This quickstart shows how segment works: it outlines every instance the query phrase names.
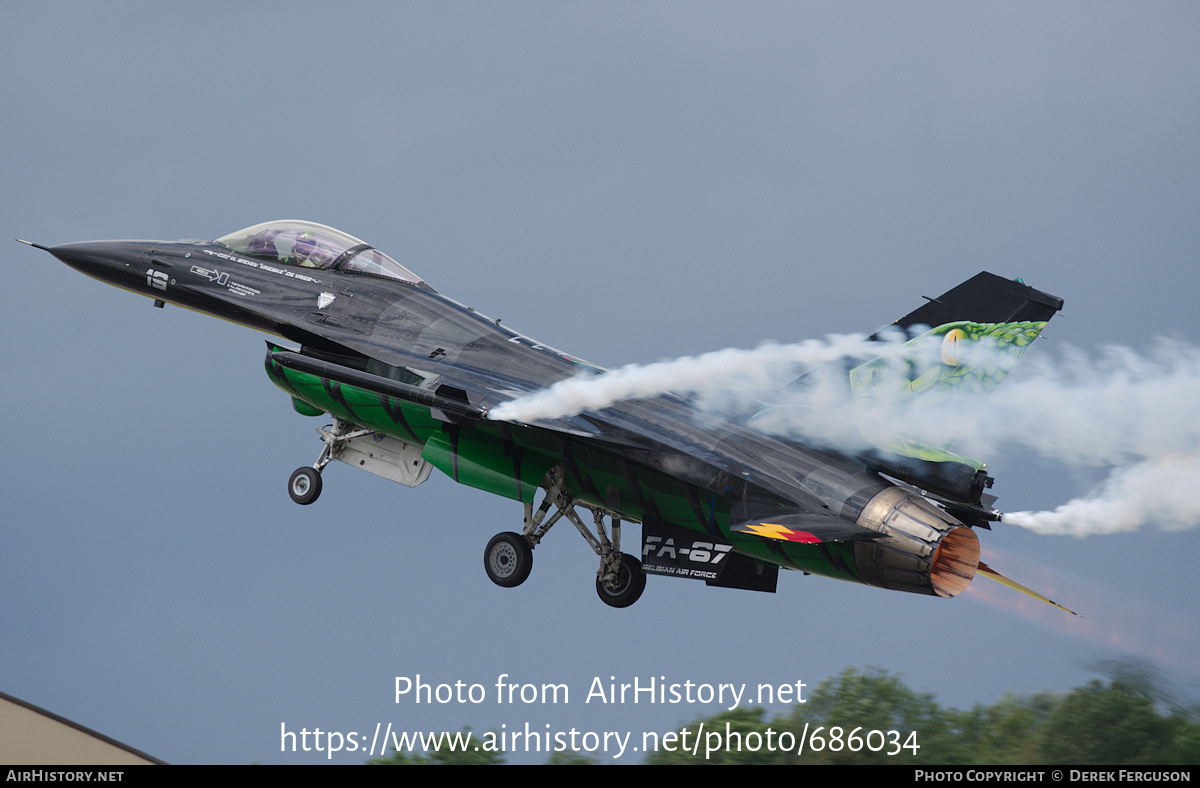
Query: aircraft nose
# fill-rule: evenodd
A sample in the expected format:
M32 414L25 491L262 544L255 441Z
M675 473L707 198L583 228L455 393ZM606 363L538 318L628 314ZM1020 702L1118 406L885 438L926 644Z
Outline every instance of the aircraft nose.
M43 248L65 264L89 276L114 284L122 285L124 280L141 273L145 262L147 250L145 244L120 241L90 241L64 244Z

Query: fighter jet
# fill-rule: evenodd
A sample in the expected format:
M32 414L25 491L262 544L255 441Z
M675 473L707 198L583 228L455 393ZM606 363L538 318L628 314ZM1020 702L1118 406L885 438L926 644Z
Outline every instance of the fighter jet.
M152 299L157 308L171 303L255 328L291 344L267 343L266 372L301 415L333 418L319 431L324 445L314 465L298 468L287 482L288 495L299 505L312 505L322 492L322 470L335 459L412 488L438 470L461 483L520 502L525 513L520 528L495 535L484 548L484 571L497 586L514 587L528 579L536 546L565 517L600 559L594 584L601 601L624 608L641 597L648 573L701 580L712 586L775 592L780 568L942 598L959 595L979 572L1053 604L980 563L977 530L999 520L984 464L894 431L874 431L871 450L842 450L769 434L749 419L701 418L694 402L670 392L554 418L499 419L493 410L564 380L606 374L594 365L525 336L443 295L387 254L343 232L310 221L286 220L258 224L212 241L105 241L45 246L24 241L92 277ZM912 398L966 388L986 391L997 383L1062 305L1061 299L1015 281L983 272L907 315L873 338L900 351L835 365L847 397L865 411L883 386ZM641 524L637 555L622 552L622 524ZM990 347L988 362L970 361L967 349ZM807 375L788 387L803 389Z

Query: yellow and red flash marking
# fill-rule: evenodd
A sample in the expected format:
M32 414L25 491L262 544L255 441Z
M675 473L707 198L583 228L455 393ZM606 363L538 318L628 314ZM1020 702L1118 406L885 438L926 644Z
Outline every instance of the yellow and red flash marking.
M745 524L741 531L754 534L762 537L808 544L822 543L821 539L809 532L805 531L794 530L778 524L769 523Z

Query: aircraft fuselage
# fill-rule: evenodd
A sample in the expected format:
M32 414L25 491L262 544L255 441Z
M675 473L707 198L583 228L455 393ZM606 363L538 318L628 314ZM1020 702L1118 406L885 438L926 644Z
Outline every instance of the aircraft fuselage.
M629 521L642 522L644 571L703 578L717 585L773 591L779 566L900 590L951 597L967 586L979 561L975 534L942 509L881 476L873 463L762 434L744 425L698 420L690 403L670 395L623 401L597 411L528 424L488 419L490 408L571 377L601 374L600 368L519 334L435 291L393 259L339 231L306 222L273 222L255 226L213 242L112 241L40 247L89 276L153 299L220 317L297 343L299 350L270 344L265 367L273 382L291 396L296 411L309 415L329 414L338 421L316 466L294 473L289 492L298 503L311 503L320 492L320 469L348 447L365 461L379 459L357 444L368 433L391 440L387 462L399 473L380 473L408 485L420 484L434 466L457 481L519 501L527 508L523 535L499 534L489 546L485 563L493 580L503 586L521 583L532 560L529 551L550 527L538 525L551 503L567 516L584 533L586 527L571 510L576 504L594 512L598 537L585 536L602 559L597 584L601 597L614 606L630 605L642 591L629 575L641 576L643 565L612 550L601 517ZM931 488L949 490L951 502L969 512L979 509L980 472L962 465L956 478L927 475ZM1045 295L1011 283L1000 288L1022 309ZM547 490L537 517L531 508L538 488Z

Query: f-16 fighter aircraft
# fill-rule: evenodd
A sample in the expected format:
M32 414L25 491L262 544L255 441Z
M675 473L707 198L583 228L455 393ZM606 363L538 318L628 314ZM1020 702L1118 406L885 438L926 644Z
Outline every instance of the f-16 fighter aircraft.
M296 504L312 505L321 493L323 468L334 459L412 487L425 481L434 467L458 482L521 502L525 510L522 528L494 536L483 551L485 572L499 586L516 587L529 577L535 547L562 518L569 520L599 557L595 588L605 604L624 608L641 597L648 574L703 579L708 585L775 592L780 567L912 593L954 597L982 572L1037 597L981 564L976 530L1001 518L983 491L992 484L983 464L893 432L875 434L872 451L838 451L769 435L749 421L702 420L692 402L672 394L618 401L593 411L525 421L490 417L494 409L568 378L601 375L605 371L518 333L445 297L386 254L340 231L310 222L287 220L259 224L212 241L118 241L36 246L89 276L154 299L154 305L175 304L256 328L297 345L291 349L268 341L266 372L302 415L331 417L317 462L294 471L286 488ZM839 369L845 392L866 410L880 381L900 382L902 391L914 398L967 386L985 391L996 384L1063 303L1018 281L981 273L893 324L892 331L902 333L906 356L857 359ZM641 542L635 556L622 551L622 522L641 523ZM1002 360L972 364L965 350L985 344Z

